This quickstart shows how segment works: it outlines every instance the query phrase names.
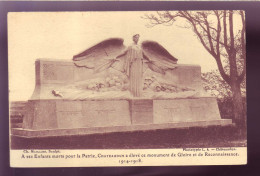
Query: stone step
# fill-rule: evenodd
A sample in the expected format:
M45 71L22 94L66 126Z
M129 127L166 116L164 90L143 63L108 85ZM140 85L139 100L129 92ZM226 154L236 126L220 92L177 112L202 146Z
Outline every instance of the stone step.
M18 128L14 129L14 127L11 131L11 135L19 137L31 138L40 137L66 136L80 135L99 134L119 132L143 131L166 129L169 129L176 128L183 129L193 127L200 127L221 126L233 126L232 121L233 120L226 119L223 119L219 120L204 121L184 122L176 123L154 124L150 124L132 125L128 126L100 127L88 127L84 128L64 129L55 129L37 130L33 130Z
M24 115L20 114L10 114L10 118L19 118L23 119Z
M9 106L11 110L12 109L24 109L24 108L26 105L27 101L20 102L18 101L19 102L13 101L15 102L11 102Z
M11 119L10 117L10 122L11 124L16 123L22 123L23 122L23 118L19 117L12 117Z
M10 105L9 108L12 109L24 109L25 107L25 105Z
M15 111L18 110L23 111L25 108L25 106L11 106L10 109L10 111L14 111L13 110Z
M11 102L10 105L10 117L11 119L16 118L23 118L24 115L26 111L25 110L25 106L27 102L25 101L13 101L15 102ZM14 121L16 121L15 119Z
M23 123L11 123L11 128L22 128Z
M24 116L25 112L24 110L22 111L10 111L10 116Z
M21 106L19 105L24 105L28 102L26 101L13 101L12 100L11 105L16 105Z

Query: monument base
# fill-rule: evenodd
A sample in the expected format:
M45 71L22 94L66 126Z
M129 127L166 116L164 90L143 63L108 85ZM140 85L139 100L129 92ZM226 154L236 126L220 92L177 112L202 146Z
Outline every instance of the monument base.
M151 130L177 128L200 127L218 125L220 126L232 124L232 120L221 119L216 99L212 97L201 97L199 98L163 99L128 99L96 100L84 100L80 101L66 100L29 100L26 107L26 114L23 121L23 128L17 128L12 130L12 135L26 137L41 137L54 136L81 135L102 133Z
M144 131L152 130L165 129L181 128L200 127L221 126L225 126L232 125L232 120L230 119L221 119L219 120L202 121L180 122L171 123L157 124L143 124L139 125L123 126L98 127L81 128L71 129L60 129L38 130L34 130L18 128L12 130L11 132L13 136L28 138L48 137L65 136L82 135L111 133L118 132L123 132Z

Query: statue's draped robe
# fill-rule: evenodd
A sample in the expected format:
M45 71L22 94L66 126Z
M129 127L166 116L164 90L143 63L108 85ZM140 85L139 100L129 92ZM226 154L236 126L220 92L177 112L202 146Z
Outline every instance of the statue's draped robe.
M136 97L141 97L142 92L143 88L143 81L142 77L143 73L143 54L142 50L140 46L136 44L133 44L127 48L126 59L125 66L124 66L126 73L126 74L129 78L129 90L135 98Z

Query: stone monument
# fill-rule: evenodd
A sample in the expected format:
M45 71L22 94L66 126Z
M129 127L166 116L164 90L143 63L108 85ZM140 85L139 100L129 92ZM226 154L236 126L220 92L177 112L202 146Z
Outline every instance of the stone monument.
M162 129L220 125L222 126L232 124L232 121L228 119L221 119L216 99L215 97L208 96L203 90L201 82L201 70L199 65L189 65L177 64L178 60L159 44L153 41L144 41L140 47L138 44L139 34L133 37L134 44L128 47L124 47L122 39L118 38L109 39L102 42L73 57L73 61L37 59L35 63L36 79L35 89L26 106L26 114L23 121L23 128L12 128L12 135L24 137L41 137L75 135L82 135L98 133L151 130Z

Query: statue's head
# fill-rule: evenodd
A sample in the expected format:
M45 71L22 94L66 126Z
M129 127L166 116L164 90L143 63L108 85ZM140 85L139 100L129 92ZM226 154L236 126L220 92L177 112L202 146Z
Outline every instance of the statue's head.
M134 36L133 34L133 41L137 44L139 40L140 36L139 34L135 34Z

